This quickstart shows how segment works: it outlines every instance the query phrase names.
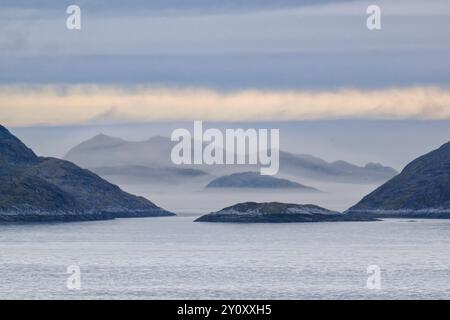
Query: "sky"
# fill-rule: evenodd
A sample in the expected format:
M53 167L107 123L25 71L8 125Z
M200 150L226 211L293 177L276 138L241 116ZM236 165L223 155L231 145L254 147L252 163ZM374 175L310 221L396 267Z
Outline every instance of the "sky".
M422 119L445 120L450 118L450 58L450 3L445 0L420 1L416 0L347 1L341 0L313 1L309 0L249 1L228 0L86 1L23 1L0 0L0 123L11 126L66 125L112 122L185 120L198 119L217 121L278 121L324 119ZM74 3L81 7L81 30L68 30L65 25L67 5ZM371 31L366 28L366 9L372 3L381 7L381 30Z
M447 141L450 133L450 2L446 0L321 0L135 0L55 1L0 0L0 124L5 125L41 155L63 156L70 147L101 132L133 140L143 140L157 134L170 135L170 129L189 126L191 120L203 120L210 126L274 127L282 129L281 144L283 149L298 153L310 153L331 161L342 159L362 164L375 160L400 169L413 158ZM373 3L381 8L381 30L371 31L366 28L367 7ZM66 29L67 5L76 4L81 7L81 30Z

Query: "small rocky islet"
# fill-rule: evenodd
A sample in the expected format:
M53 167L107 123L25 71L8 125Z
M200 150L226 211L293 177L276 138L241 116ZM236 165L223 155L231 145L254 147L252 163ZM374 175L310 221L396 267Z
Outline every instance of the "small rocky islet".
M221 222L244 223L282 223L305 222L326 222L349 221L375 221L378 219L368 216L360 216L344 214L336 211L332 211L315 205L307 204L305 205L274 202L261 203L253 202L244 202L223 209L219 211L210 213L195 220L197 222Z
M266 175L262 175L258 172L240 172L216 178L206 186L207 189L218 188L240 188L263 189L294 189L306 192L320 192L317 189L286 179Z

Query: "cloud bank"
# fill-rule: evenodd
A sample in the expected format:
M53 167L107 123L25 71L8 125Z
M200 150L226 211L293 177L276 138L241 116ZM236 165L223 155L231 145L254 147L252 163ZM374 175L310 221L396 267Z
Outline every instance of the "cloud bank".
M223 121L277 121L331 119L450 119L450 89L435 87L413 87L372 90L343 89L331 91L272 91L250 90L227 92L205 89L156 88L141 86L127 87L88 85L49 86L0 86L0 123L5 125L22 126L43 124L52 125L62 125L92 123L107 123L186 120Z
M331 3L338 3L356 1L354 0L267 0L263 1L259 0L188 0L154 0L150 1L146 0L130 0L126 1L114 0L98 0L94 1L78 0L77 4L92 11L115 12L122 13L125 11L136 11L175 12L184 11L204 12L256 10L305 6L312 5L321 5ZM3 0L0 4L0 8L4 8L25 9L30 10L34 9L45 10L57 10L64 8L73 3L73 1L67 0L58 1L50 0L42 0L38 2L30 0Z

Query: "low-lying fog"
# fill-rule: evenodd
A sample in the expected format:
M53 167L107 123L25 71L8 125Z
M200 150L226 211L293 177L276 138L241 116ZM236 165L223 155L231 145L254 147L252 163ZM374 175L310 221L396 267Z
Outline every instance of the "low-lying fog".
M219 210L225 207L241 202L253 201L258 202L269 202L274 201L281 202L305 204L313 204L325 207L332 210L343 211L355 204L364 196L376 188L376 185L319 183L315 182L314 186L325 192L304 192L294 189L281 189L277 190L267 189L204 189L193 185L189 186L184 185L180 186L156 185L119 184L123 189L129 192L146 197L165 209L170 210L181 215L187 214L192 215L198 215Z

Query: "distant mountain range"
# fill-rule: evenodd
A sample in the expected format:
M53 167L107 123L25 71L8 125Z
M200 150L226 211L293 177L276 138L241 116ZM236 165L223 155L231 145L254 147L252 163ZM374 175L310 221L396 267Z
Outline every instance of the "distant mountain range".
M74 147L66 154L65 159L73 162L83 167L95 170L99 174L104 171L95 168L137 166L152 168L165 168L176 167L180 169L186 168L200 170L206 173L216 176L226 175L239 172L258 171L258 167L254 165L189 165L175 166L170 159L171 150L175 143L166 137L153 137L145 141L133 142L100 134ZM362 167L343 161L328 162L320 158L309 155L301 155L280 151L280 174L316 180L347 183L383 183L398 173L392 168L378 164L370 163ZM181 180L185 175L182 171L178 171Z
M107 177L107 179L115 183L123 183L125 184L130 183L135 184L164 183L168 184L181 182L186 179L186 182L199 181L199 183L203 183L212 177L207 173L201 170L188 168L164 167L150 167L129 165L131 166L122 166L100 167L90 168L90 170L103 177Z
M101 134L79 144L71 149L69 151L64 158L86 168L124 166L166 167L173 166L170 156L172 148L174 144L169 138L157 136L151 138L145 141L133 142Z
M434 218L450 218L450 141L438 149L431 152L416 159L407 165L401 173L387 182L365 197L359 203L347 210L346 214L362 214L380 217L413 217Z
M346 183L375 183L384 182L399 173L394 169L377 163L369 163L362 167L350 163L342 160L332 162L328 162L320 158L311 155L303 154L294 154L280 151L280 170L285 173L316 180Z
M71 221L109 219L121 217L135 217L168 216L173 214L157 206L143 197L138 197L125 192L115 185L109 183L90 171L81 168L70 162L53 158L47 158L39 157L4 127L0 125L0 222L23 221Z
M317 192L320 190L294 182L287 179L283 179L272 177L273 176L262 175L258 172L245 172L241 173L237 173L217 178L210 182L205 188L255 188L278 189L288 188L291 189L297 189L302 191Z

